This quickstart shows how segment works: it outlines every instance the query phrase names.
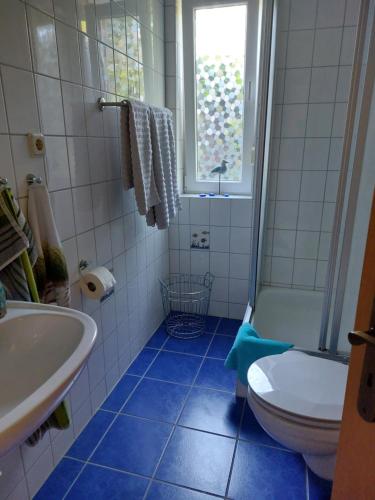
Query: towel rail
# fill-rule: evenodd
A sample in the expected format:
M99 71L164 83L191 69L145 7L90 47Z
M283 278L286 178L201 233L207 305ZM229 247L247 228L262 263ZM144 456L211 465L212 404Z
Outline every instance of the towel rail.
M35 174L29 173L26 177L26 181L28 185L37 184L42 184L42 178L34 175Z
M116 106L119 107L128 105L128 101L125 99L121 101L115 102L106 102L105 98L103 97L99 98L98 97L97 104L100 111L103 111L105 107L112 107Z

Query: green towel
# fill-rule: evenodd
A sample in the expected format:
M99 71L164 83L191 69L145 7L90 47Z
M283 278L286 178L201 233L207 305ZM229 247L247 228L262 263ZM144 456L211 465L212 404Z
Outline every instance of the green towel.
M237 370L239 380L245 385L248 385L247 377L247 373L250 366L256 360L269 355L280 354L293 347L293 344L278 341L270 339L265 339L260 337L252 325L246 323L240 327L231 350L228 355L225 364L226 368Z

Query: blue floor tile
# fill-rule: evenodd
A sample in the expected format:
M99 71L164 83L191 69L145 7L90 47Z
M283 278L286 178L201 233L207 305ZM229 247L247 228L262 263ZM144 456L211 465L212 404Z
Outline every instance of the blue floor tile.
M240 320L226 318L222 318L216 331L216 333L221 334L233 336L236 336L238 330L242 323L242 321Z
M127 372L129 374L143 376L146 371L149 367L152 362L155 358L158 352L154 349L144 348L140 353L135 360L128 369Z
M110 425L115 418L115 414L105 411L99 410L92 418L86 427L75 441L67 453L67 456L83 460L87 460Z
M213 340L208 351L207 356L216 358L225 359L232 347L234 341L233 337L226 336L222 335L216 335Z
M331 498L332 482L323 479L319 477L315 474L309 469L308 470L309 495L309 500L328 500Z
M219 360L207 358L204 361L197 378L196 385L232 392L235 390L236 378L236 372L225 368L223 360Z
M154 481L151 486L147 496L147 500L208 500L217 499L218 497L194 491L184 488L164 483L161 483Z
M259 424L256 419L253 413L249 407L247 402L245 402L245 411L243 421L241 426L239 438L243 440L250 441L256 444L271 446L280 448L285 449L284 446L279 443L270 437L263 429Z
M139 377L127 375L125 374L102 405L102 408L108 410L118 412L122 407L129 396L140 379Z
M240 441L237 448L230 484L229 493L229 498L237 500L251 500L284 498L290 500L302 500L306 498L305 474L305 465L304 461L300 455L276 449L259 446L253 444Z
M82 469L84 464L80 462L66 458L63 458L57 466L34 498L34 500L52 500L50 499L58 500L62 499L68 490L71 484L76 478Z
M147 377L155 378L168 381L191 385L197 373L202 360L200 357L170 352L160 351L154 362L146 374Z
M208 493L212 493L220 495L225 495L226 488L235 444L235 440L229 438L201 432L199 431L177 427L168 445L160 465L157 471L156 478L180 485L194 488Z
M146 345L146 347L154 348L156 349L160 349L169 336L166 331L166 326L165 328L164 322L156 331Z
M178 339L171 336L162 349L164 350L180 352L188 354L193 354L203 356L206 354L207 350L213 335L205 334L201 336L193 339Z
M159 422L145 420L131 416L119 415L93 456L91 461L98 464L148 476L152 475L159 460L173 426L168 424Z
M124 473L115 471L92 465L87 465L70 491L66 498L70 500L81 500L91 498L97 500L125 500L123 499L140 500L143 498L149 482L147 479ZM54 497L50 497L50 500L54 499Z
M210 389L194 387L188 398L181 416L178 423L185 426L232 437L236 437L239 425L244 402L243 399L237 398L231 394L217 391Z
M181 410L190 387L168 382L163 382L144 378L122 410L125 413L166 422L175 423Z
M205 326L205 331L211 333L215 332L215 331L220 320L220 318L215 316L207 316Z

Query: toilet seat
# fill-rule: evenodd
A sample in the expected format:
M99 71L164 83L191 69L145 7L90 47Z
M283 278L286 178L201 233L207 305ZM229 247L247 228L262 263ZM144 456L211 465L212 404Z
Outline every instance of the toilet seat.
M301 352L292 350L280 355L275 355L262 358L253 363L248 370L248 377L249 389L260 404L284 418L307 425L332 428L339 427L341 421L348 369L346 365L319 357L311 356Z

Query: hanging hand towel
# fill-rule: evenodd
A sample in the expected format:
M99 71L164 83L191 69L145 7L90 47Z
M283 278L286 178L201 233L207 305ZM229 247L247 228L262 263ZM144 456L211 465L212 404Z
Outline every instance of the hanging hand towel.
M122 169L123 181L125 190L129 189L134 187L138 210L141 215L146 215L151 208L160 202L155 182L153 166L152 150L151 146L150 113L149 106L137 101L129 101L127 105L122 107L121 115L122 137L122 150L123 162Z
M70 303L70 291L67 267L60 240L55 223L48 192L44 185L34 184L29 187L28 208L28 219L34 237L38 257L34 267L34 273L41 301L44 303L55 303L60 306L69 307Z
M175 144L173 132L173 122L171 110L151 106L151 138L153 157L153 163L156 186L159 194L160 202L150 209L147 215L147 224L151 226L156 224L159 230L169 227L171 221L175 216L180 207L179 192L178 194Z
M37 256L33 238L31 230L10 189L4 186L0 191L0 280L3 284L5 288L8 300L16 300L29 301L34 300L37 295L36 289L33 286L34 280L30 280L32 273L32 267L35 263Z

